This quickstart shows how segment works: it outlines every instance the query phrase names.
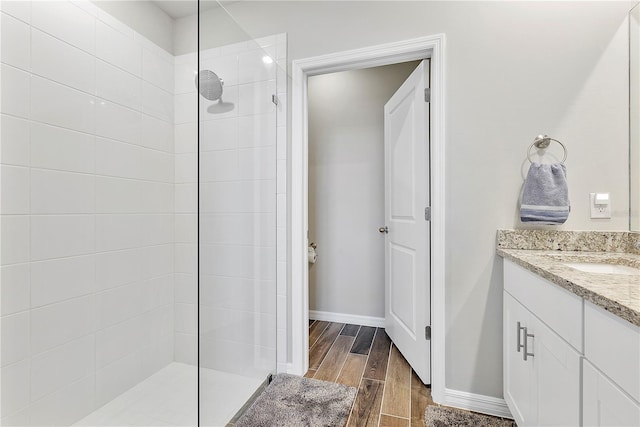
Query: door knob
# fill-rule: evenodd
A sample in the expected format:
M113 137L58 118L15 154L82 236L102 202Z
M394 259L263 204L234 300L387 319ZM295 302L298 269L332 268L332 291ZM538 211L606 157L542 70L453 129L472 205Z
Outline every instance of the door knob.
M383 233L387 234L388 232L388 227L386 226L382 227L380 227L378 231L381 233Z

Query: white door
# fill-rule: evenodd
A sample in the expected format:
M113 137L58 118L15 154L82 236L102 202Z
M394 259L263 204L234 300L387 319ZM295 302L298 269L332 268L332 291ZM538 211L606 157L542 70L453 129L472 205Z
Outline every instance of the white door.
M385 242L385 326L388 335L424 383L430 385L430 341L425 338L425 327L430 326L430 226L425 217L425 207L429 207L429 105L425 99L425 91L429 82L429 62L425 59L384 106L385 188L385 224L387 231Z

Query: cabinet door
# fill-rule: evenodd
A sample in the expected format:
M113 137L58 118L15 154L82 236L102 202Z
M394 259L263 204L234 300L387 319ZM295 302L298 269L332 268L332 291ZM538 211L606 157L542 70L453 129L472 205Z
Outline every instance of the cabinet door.
M583 363L583 426L640 426L640 405L634 401L594 367L586 359Z
M532 387L533 410L529 422L539 426L576 426L580 424L580 395L581 391L580 374L581 356L571 346L537 318L531 315L527 329L527 333L533 336L526 337L528 351L534 355L528 357L528 363L533 364Z
M518 321L523 328L529 320L529 312L507 292L503 292L503 373L504 383L503 387L505 400L517 424L521 426L532 424L528 415L531 411L531 382L532 364L524 361L522 350L518 348L518 343L522 343L523 336L522 331L518 329Z

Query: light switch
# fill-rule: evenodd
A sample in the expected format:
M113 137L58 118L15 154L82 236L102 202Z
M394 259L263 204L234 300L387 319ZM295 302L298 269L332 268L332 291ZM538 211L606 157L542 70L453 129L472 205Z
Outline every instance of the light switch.
M610 193L590 193L590 206L591 218L611 218L611 208Z

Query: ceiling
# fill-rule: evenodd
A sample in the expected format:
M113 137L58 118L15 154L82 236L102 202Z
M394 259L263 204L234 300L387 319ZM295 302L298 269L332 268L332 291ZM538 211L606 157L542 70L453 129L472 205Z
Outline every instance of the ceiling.
M155 4L172 18L177 19L196 14L197 12L197 0L162 0L157 0L152 2ZM200 0L200 11L203 11L217 8L220 6L218 2L214 0Z

